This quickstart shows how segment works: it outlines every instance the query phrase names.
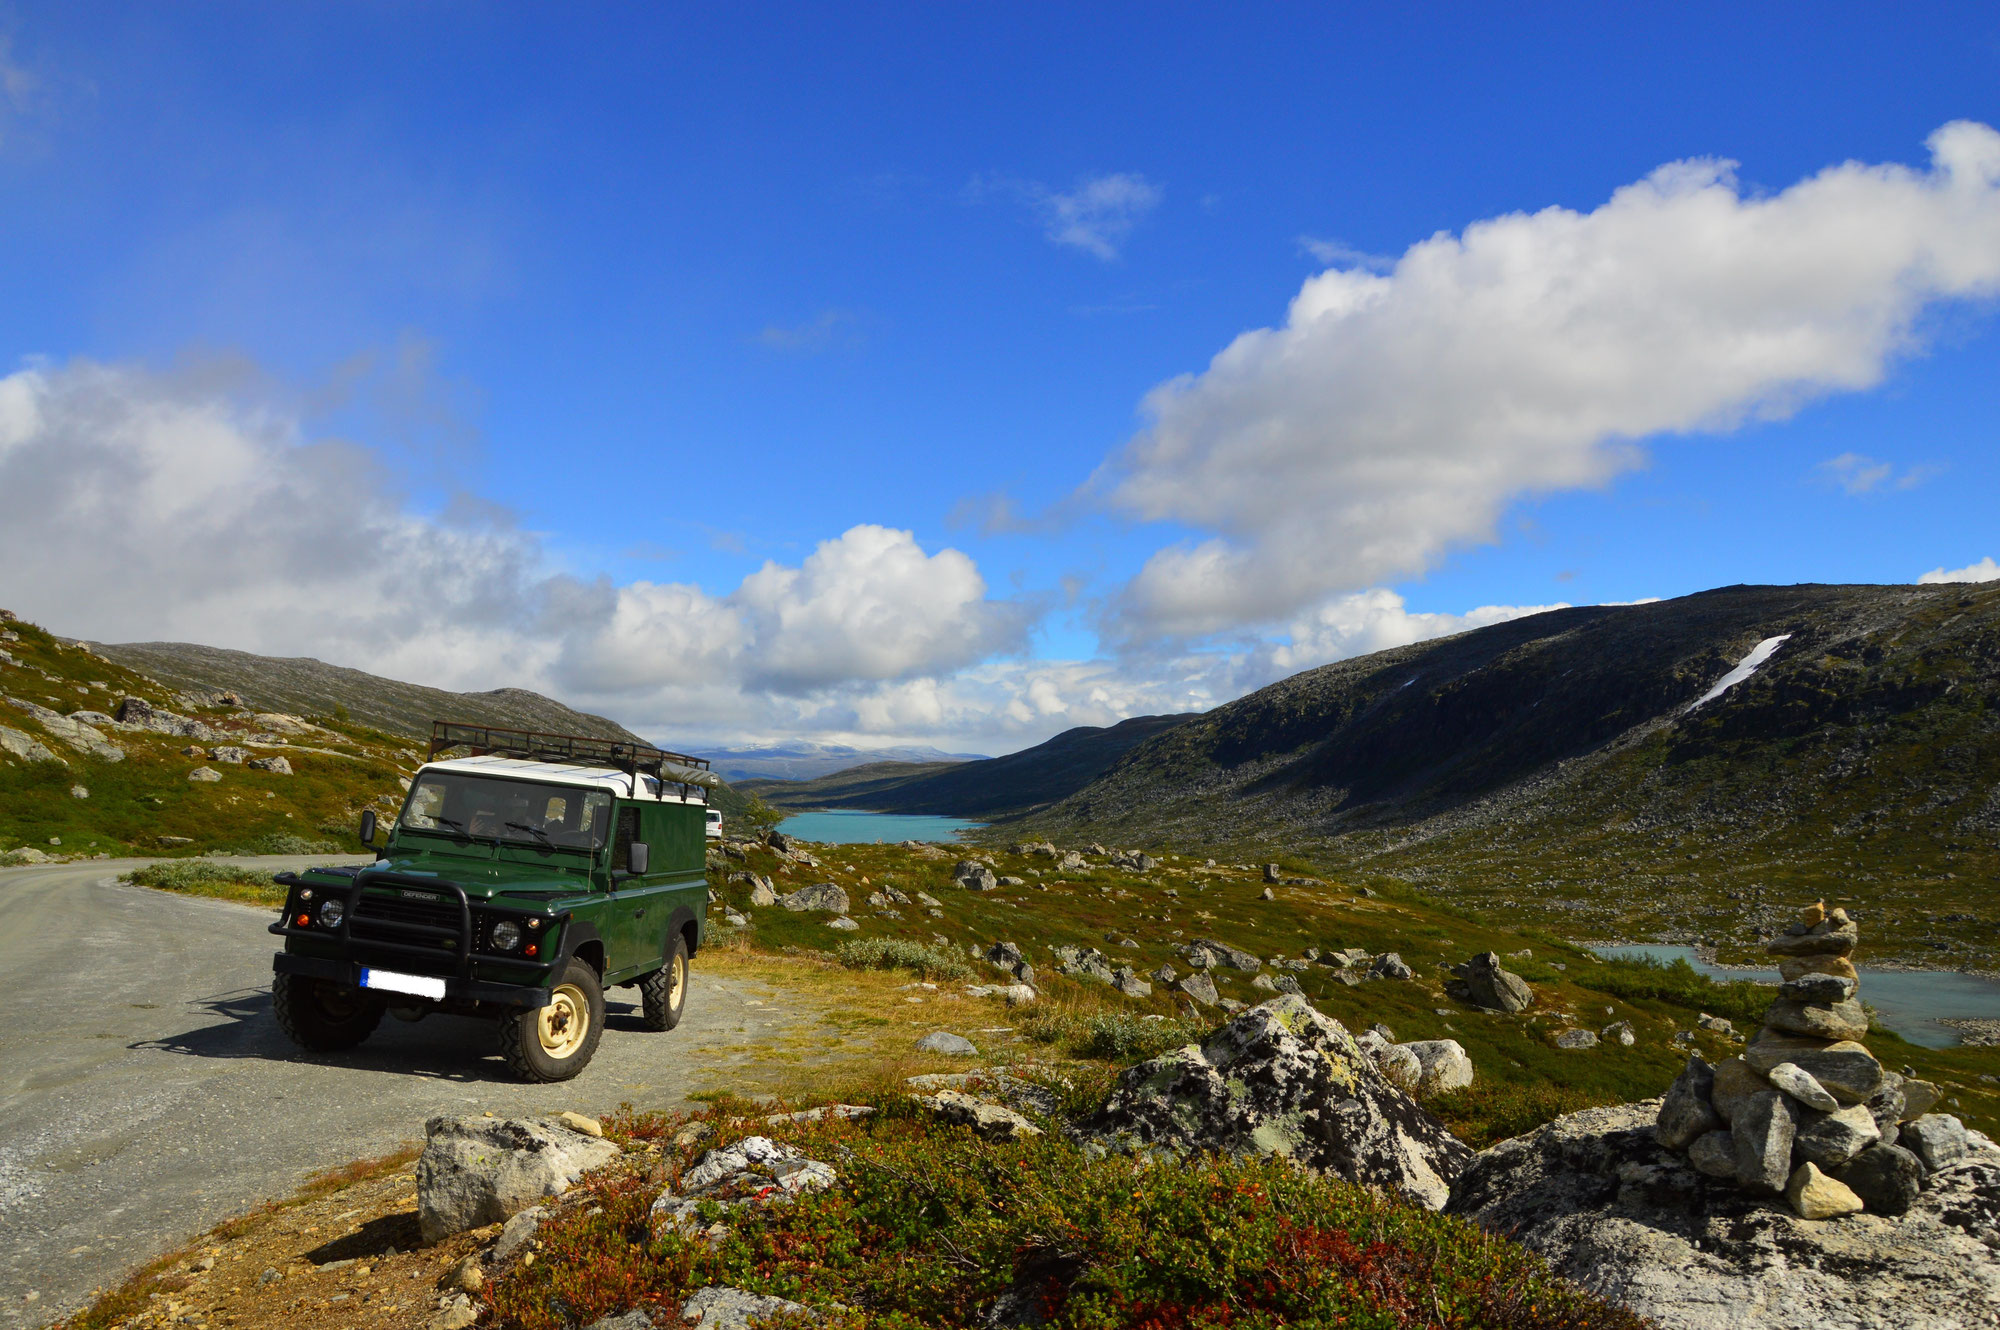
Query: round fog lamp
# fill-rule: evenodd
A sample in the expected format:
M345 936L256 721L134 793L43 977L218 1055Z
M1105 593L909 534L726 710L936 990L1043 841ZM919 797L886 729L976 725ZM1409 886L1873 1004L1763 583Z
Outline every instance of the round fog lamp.
M338 928L344 917L344 904L340 899L330 899L324 901L320 907L319 916L322 925L329 928Z
M522 939L522 930L517 922L510 920L502 920L493 926L490 937L494 949L502 951L512 951L520 946Z

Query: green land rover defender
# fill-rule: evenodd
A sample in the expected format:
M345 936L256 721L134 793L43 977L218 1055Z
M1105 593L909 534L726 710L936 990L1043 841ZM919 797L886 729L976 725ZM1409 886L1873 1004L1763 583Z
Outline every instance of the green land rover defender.
M604 1030L606 988L636 985L647 1030L672 1030L682 1017L689 962L703 944L707 905L705 792L719 783L704 760L630 743L437 722L427 761L412 780L402 811L370 866L317 868L277 877L289 892L283 917L269 929L285 941L274 959L274 1009L290 1039L316 1053L353 1047L369 1036L386 1012L411 1021L435 1011L496 1018L500 1052L516 1073L532 1081L561 1081L577 1075L592 1058ZM378 829L373 811L362 814L361 839L374 846Z

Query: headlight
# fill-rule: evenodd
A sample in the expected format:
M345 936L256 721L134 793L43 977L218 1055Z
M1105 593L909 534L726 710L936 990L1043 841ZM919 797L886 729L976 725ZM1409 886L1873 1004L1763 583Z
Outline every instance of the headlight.
M339 899L329 898L322 903L319 912L320 923L327 928L338 928L344 917L344 903Z
M521 926L513 920L502 920L494 925L491 931L490 940L494 949L501 951L513 951L519 947L523 936Z

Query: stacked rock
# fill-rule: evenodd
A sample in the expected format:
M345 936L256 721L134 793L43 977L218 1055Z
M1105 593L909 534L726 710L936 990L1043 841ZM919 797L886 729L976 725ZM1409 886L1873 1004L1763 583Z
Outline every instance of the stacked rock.
M1928 1112L1940 1097L1936 1085L1886 1072L1864 1044L1868 1018L1856 995L1860 978L1851 960L1859 929L1845 910L1818 903L1804 909L1799 920L1766 946L1778 960L1783 982L1761 1029L1742 1054L1712 1066L1693 1056L1662 1102L1655 1132L1660 1145L1686 1152L1694 1169L1754 1193L1780 1195L1805 1219L1829 1219L1862 1211L1894 1215L1906 1212L1928 1174L1965 1156L1969 1140L1959 1119Z

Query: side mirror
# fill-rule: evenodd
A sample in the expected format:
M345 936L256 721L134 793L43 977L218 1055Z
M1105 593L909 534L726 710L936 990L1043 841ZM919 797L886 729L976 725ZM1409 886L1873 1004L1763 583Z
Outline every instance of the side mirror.
M649 869L649 845L642 841L634 841L628 846L627 855L629 872L636 877L646 875Z
M361 816L360 829L360 839L363 844L371 845L375 843L378 822L377 815L374 810L370 809L364 811Z

